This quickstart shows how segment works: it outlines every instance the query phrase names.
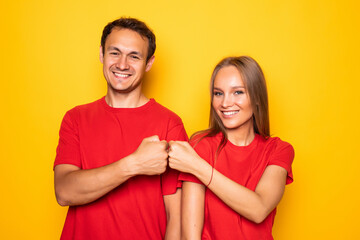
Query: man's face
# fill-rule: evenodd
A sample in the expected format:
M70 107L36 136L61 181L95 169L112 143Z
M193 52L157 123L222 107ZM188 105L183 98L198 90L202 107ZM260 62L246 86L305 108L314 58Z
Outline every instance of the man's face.
M146 38L142 38L137 32L127 29L114 28L107 38L105 43L104 50L100 47L100 60L103 64L103 70L104 76L108 84L108 91L111 91L119 93L129 93L136 89L141 90L142 79L145 72L149 71L154 60L154 56L151 57L147 63L146 62L148 47L148 41Z

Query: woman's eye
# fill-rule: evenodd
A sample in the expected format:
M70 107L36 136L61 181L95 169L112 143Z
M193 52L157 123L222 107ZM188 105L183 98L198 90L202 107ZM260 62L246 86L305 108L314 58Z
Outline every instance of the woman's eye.
M236 96L237 95L244 94L244 91L242 91L238 90L240 91L235 91Z
M220 92L214 92L214 94L213 92L214 96L221 96L223 94Z

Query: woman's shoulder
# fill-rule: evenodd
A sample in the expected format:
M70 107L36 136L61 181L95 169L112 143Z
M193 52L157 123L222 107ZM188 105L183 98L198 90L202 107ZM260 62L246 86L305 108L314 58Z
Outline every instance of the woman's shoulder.
M288 174L287 181L286 179L286 184L293 182L292 164L294 160L295 154L295 153L294 149L292 145L286 141L283 140L278 137L271 137L265 140L264 140L266 144L264 151L270 153L265 155L269 156L268 157L268 165L277 165L287 170Z
M221 133L214 133L207 129L205 130L199 131L193 134L190 138L190 143L195 142L209 142L218 141L218 139L220 139L222 135Z
M204 145L217 145L220 143L222 134L220 133L213 133L209 130L203 130L193 134L190 139L190 143L194 148L194 145L199 145L197 144Z
M265 151L273 153L271 155L278 158L279 157L288 159L291 163L294 157L294 151L295 153L293 146L288 142L283 140L278 137L271 137L265 138L261 137L260 141L260 146L262 146L263 147Z
M276 148L293 148L291 144L288 142L283 140L279 137L273 136L265 138L266 137L259 136L259 142L266 146L272 146Z

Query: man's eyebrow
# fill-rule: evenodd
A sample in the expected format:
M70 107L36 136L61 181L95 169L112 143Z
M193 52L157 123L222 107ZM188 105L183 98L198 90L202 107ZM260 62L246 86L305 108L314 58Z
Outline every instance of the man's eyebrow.
M109 51L110 51L114 50L122 53L122 51L118 48L114 46L110 46L106 49ZM130 51L132 52L128 53L128 55L137 55L141 57L142 57L142 54L140 52L136 51Z
M108 51L115 50L119 52L121 52L119 48L113 46L109 46L107 49Z

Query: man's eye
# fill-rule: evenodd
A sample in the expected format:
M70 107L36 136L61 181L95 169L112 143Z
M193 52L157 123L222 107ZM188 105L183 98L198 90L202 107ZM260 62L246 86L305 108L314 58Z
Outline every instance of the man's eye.
M133 59L137 59L135 60L141 59L136 55L133 55L129 56Z
M118 52L110 52L110 55L118 55Z

